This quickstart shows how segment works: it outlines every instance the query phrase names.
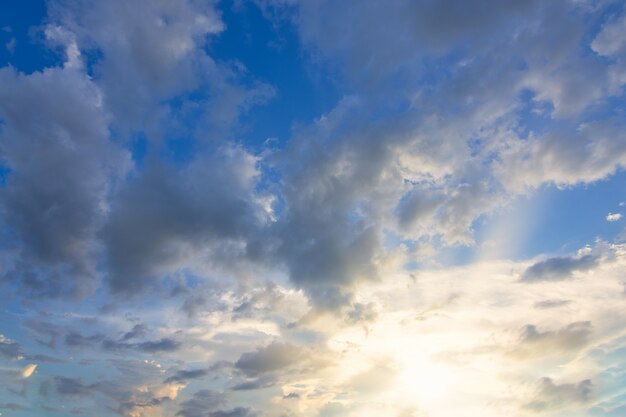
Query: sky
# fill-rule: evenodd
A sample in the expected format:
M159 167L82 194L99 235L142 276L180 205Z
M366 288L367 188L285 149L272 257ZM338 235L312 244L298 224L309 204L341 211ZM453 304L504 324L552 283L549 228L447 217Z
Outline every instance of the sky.
M619 0L345 0L5 0L0 3L0 416L5 417L460 417L618 417L626 415L626 39L626 4Z

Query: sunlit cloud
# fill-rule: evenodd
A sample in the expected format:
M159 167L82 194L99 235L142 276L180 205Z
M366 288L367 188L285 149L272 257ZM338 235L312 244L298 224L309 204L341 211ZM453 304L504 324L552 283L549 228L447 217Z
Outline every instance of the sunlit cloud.
M32 376L36 370L37 369L37 365L35 364L28 364L22 369L21 374L22 378L28 378Z

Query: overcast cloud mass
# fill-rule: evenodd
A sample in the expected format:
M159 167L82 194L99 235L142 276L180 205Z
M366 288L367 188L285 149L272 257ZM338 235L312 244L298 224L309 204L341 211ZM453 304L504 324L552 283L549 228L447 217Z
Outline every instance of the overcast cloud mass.
M0 5L0 412L1 416L198 417L617 417L626 415L626 160L626 4L619 0L361 0L30 0Z

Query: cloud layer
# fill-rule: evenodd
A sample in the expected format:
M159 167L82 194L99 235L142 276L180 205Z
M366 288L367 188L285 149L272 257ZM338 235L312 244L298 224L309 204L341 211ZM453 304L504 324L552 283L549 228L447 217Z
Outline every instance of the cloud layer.
M264 417L311 416L617 416L624 408L624 271L626 261L619 201L626 157L624 90L626 83L626 15L621 3L609 0L501 1L375 1L352 2L272 0L227 3L210 0L107 1L49 0L45 14L28 23L32 43L50 56L28 71L14 58L26 46L12 26L4 28L7 58L0 66L0 294L3 305L0 333L0 410L17 416L48 415ZM580 218L571 234L564 223L546 225L529 244L513 231L532 228L533 217L519 208L522 200L541 208L550 193L577 197L559 207L565 220L574 209L597 217L597 224ZM524 244L533 250L513 253Z

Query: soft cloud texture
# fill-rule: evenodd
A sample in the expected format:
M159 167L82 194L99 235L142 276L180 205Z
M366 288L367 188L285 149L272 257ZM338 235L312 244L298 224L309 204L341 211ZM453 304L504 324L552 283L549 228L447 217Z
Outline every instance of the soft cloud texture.
M0 278L0 409L18 417L58 415L224 417L370 417L618 416L626 406L623 316L626 251L614 207L622 200L626 147L624 93L626 82L626 18L622 3L611 1L374 1L351 2L272 0L221 2L210 0L105 1L49 0L40 15L9 16L12 27L0 33L8 52L0 55Z

